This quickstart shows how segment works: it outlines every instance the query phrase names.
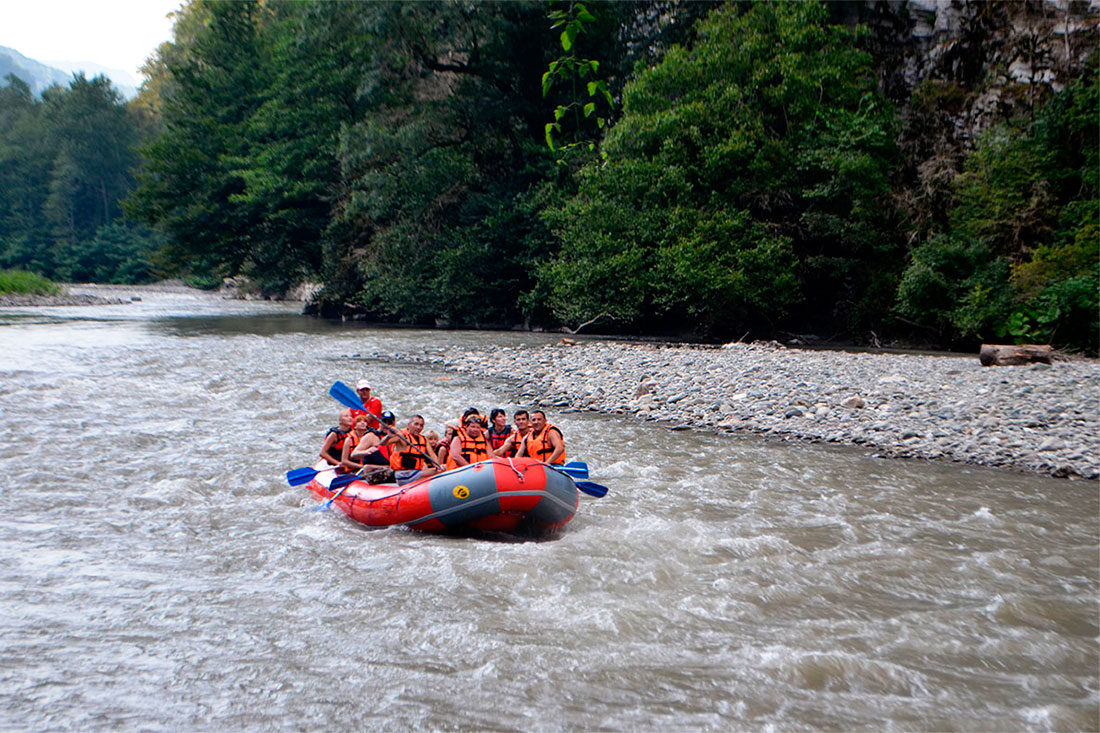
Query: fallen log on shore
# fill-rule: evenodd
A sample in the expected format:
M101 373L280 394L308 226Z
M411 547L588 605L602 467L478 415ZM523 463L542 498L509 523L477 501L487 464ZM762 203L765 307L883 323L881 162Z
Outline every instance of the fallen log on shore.
M1007 345L983 344L980 349L979 360L982 366L1005 366L1038 363L1051 364L1054 349L1049 345Z

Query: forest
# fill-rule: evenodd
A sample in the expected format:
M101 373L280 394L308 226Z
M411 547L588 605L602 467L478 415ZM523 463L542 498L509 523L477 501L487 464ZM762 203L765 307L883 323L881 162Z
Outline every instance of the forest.
M202 288L243 277L260 296L278 297L304 282L322 285L309 308L320 315L429 326L557 328L715 340L772 338L968 349L981 342L1049 343L1095 356L1100 345L1100 240L1097 191L1100 137L1097 53L1062 53L1052 35L1018 33L1013 53L1033 70L1030 82L1008 73L1003 31L1020 22L1021 3L983 2L967 30L971 53L911 84L900 84L872 2L372 2L191 0L176 17L173 38L150 57L140 95L126 104L106 79L78 77L35 98L25 82L10 75L0 86L0 268L27 270L56 280L128 283L178 276ZM995 110L980 126L959 122L980 103Z

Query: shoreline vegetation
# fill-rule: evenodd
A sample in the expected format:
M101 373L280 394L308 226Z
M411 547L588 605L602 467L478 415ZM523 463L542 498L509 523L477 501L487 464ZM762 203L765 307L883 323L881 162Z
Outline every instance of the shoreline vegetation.
M1100 362L1093 359L1060 356L1051 364L984 368L974 356L830 351L789 348L775 342L726 344L715 346L587 340L574 345L468 348L457 354L440 351L421 354L358 353L357 358L400 360L441 366L448 370L502 379L514 385L518 396L557 412L594 411L647 422L672 431L695 429L727 434L754 433L781 440L861 446L879 457L940 460L1044 474L1054 477L1100 479Z
M1100 100L1095 12L1078 1L1053 14L1045 3L867 3L700 0L667 4L555 2L397 3L241 0L181 3L171 40L157 48L139 97L126 103L106 77L78 75L39 94L14 74L0 80L0 266L30 270L58 282L141 283L174 276L207 290L238 282L239 297L305 298L320 316L424 327L443 322L484 328L517 323L551 330L599 320L600 332L713 342L819 334L829 342L971 350L983 343L1040 344L1100 355L1100 215L1095 137ZM78 305L83 301L40 295L7 304Z

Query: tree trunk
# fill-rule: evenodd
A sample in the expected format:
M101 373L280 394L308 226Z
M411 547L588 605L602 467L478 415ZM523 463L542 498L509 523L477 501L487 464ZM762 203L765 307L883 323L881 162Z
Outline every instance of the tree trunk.
M1041 363L1050 364L1054 349L1049 345L1004 345L982 344L978 358L983 366L999 366L1018 365L1032 363Z

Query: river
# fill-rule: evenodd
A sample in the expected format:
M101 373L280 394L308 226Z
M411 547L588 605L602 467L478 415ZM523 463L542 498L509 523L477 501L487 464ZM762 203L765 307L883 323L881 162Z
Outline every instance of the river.
M151 293L132 305L0 310L0 475L3 479L0 543L0 729L257 729L730 730L1098 730L1100 504L1096 484L934 462L877 460L865 450L683 432L593 413L550 414L567 436L570 458L588 461L593 479L611 488L602 500L583 496L575 520L553 541L513 542L425 535L402 529L366 530L334 511L319 514L306 491L285 485L286 469L308 465L340 407L326 395L331 382L369 378L386 407L401 416L419 411L437 429L467 406L516 408L514 386L422 366L356 358L360 350L548 342L552 335L373 329L303 318L289 305L224 301L192 294Z

